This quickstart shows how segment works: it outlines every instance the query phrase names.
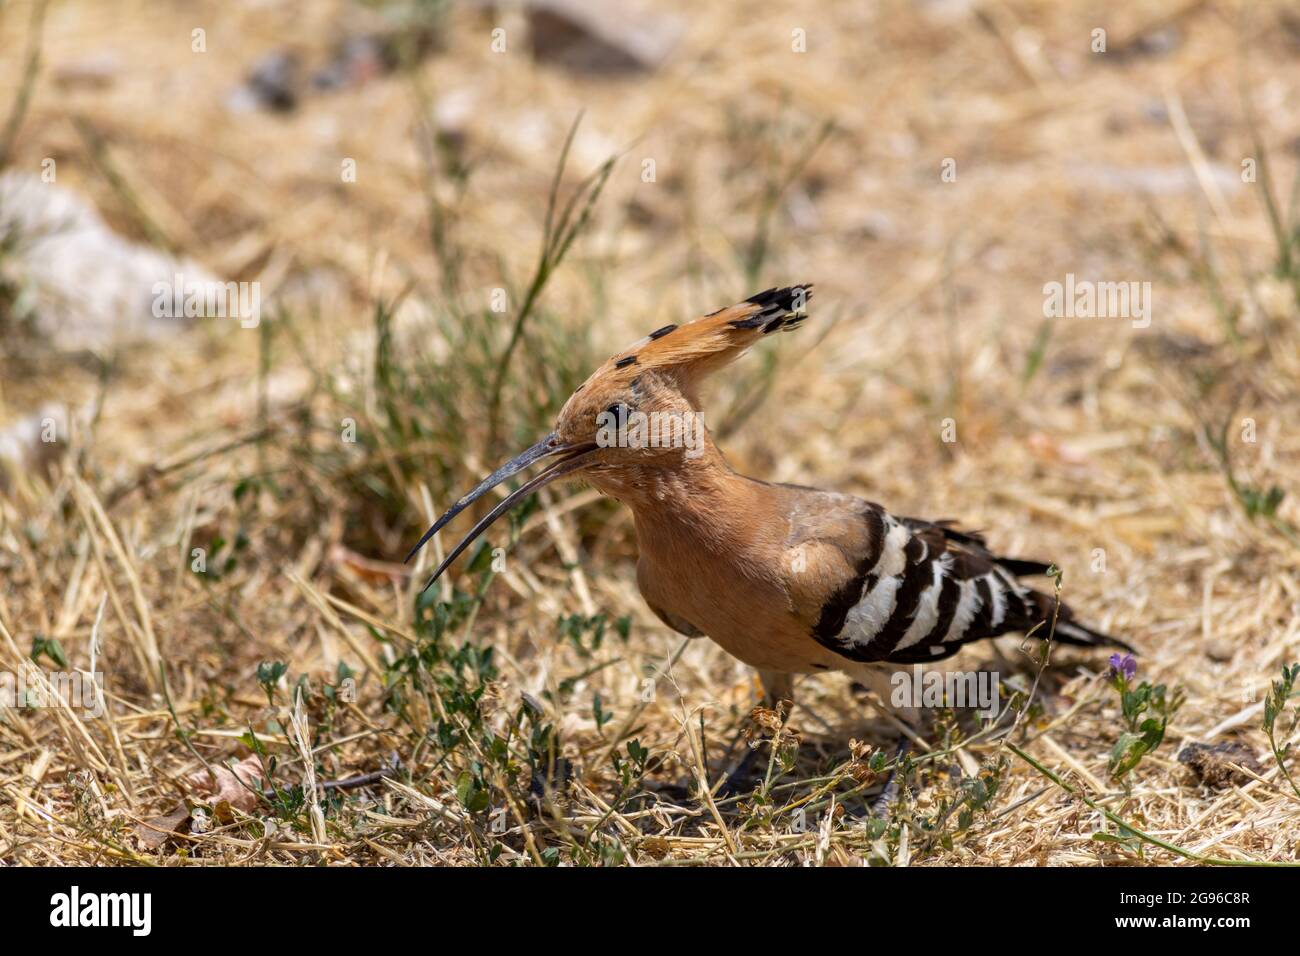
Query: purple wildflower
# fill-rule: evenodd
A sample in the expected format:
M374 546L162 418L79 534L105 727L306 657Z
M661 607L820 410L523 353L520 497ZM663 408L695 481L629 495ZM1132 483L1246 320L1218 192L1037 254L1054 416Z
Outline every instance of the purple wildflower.
M1117 653L1110 656L1109 663L1112 677L1121 677L1126 681L1134 680L1137 670L1137 663L1132 655L1121 655Z

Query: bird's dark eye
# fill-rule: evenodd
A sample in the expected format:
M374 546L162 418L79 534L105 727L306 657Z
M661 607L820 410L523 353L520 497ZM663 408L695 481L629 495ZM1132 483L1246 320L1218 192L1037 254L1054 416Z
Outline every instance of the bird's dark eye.
M608 407L604 412L601 417L604 423L622 427L626 425L630 411L629 406L625 403L619 402Z

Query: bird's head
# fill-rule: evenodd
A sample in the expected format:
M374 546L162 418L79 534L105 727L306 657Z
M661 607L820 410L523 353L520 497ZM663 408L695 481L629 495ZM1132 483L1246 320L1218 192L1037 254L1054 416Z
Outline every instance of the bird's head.
M664 326L607 360L576 390L561 409L553 431L487 476L430 527L406 558L408 562L435 533L495 487L538 462L547 461L547 466L504 498L478 521L435 571L426 588L496 520L543 486L563 477L581 474L602 487L616 487L649 469L678 467L704 453L708 439L699 408L699 388L706 377L742 354L765 334L796 327L805 317L811 285L772 289L682 326Z

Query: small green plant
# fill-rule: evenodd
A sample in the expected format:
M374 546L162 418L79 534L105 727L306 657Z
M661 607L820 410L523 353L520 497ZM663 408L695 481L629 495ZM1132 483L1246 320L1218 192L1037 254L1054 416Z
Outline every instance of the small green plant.
M356 671L343 661L339 660L336 668L337 684L325 684L322 689L322 693L327 700L333 703L344 702L352 702L355 698L351 695L355 693ZM350 686L351 690L347 690Z
M1288 703L1300 693L1296 691L1295 685L1300 673L1300 663L1282 667L1281 678L1272 683L1270 694L1265 701L1263 728L1268 737L1272 751L1281 773L1299 798L1300 788L1285 764L1292 748L1290 740L1300 722L1300 709L1292 708L1288 714Z
M1290 201L1286 208L1276 194L1269 154L1265 148L1250 92L1246 87L1244 73L1241 93L1242 103L1254 153L1257 159L1259 196L1265 208L1277 248L1274 275L1291 284L1295 303L1300 307L1300 170L1295 173L1290 192Z
M615 749L611 755L611 761L615 770L619 774L624 792L630 790L645 774L650 751L640 743L640 739L634 739L627 742L626 746L627 758L623 759Z
M513 356L543 290L576 239L585 229L618 157L611 156L581 182L563 205L558 202L560 186L574 137L581 119L580 113L566 137L552 183L546 212L542 244L534 272L492 376L487 417L489 450L494 448L500 435L500 415L503 392Z
M563 640L568 640L583 657L589 657L601 648L608 623L607 615L602 613L589 617L577 614L560 617L557 621L558 636Z
M1253 522L1262 521L1272 527L1295 545L1300 546L1300 530L1279 515L1278 510L1285 497L1285 490L1273 484L1266 489L1254 486L1238 478L1232 462L1229 439L1230 424L1235 416L1235 410L1234 415L1230 415L1216 434L1209 425L1203 425L1202 434L1215 457L1228 485L1248 519Z
M17 137L29 108L34 89L41 70L42 50L46 12L49 5L48 0L38 0L30 8L30 24L22 78L17 88L6 119L0 131L0 167L8 165L11 159Z
M1039 371L1046 356L1055 326L1055 320L1051 318L1045 318L1039 325L1033 342L1027 353L1021 375L1021 393L1023 394Z
M188 566L191 572L201 580L208 582L218 582L238 569L239 563L239 556L247 550L250 544L250 540L243 530L239 530L232 541L219 534L202 549L205 555L203 562L192 561Z
M605 710L602 703L601 695L598 693L593 696L592 712L598 732L603 732L605 726L613 719L614 715L612 711Z
M310 833L310 825L306 817L306 794L301 786L280 787L275 783L274 777L280 761L276 755L269 753L265 745L250 726L240 739L258 758L262 771L261 779L255 785L245 782L235 773L234 778L242 786L254 794L262 804L269 809L277 820L302 833Z
M1163 741L1168 724L1183 702L1183 692L1176 687L1171 693L1163 684L1153 685L1145 681L1133 686L1138 665L1132 656L1115 654L1110 658L1110 682L1120 696L1120 705L1127 728L1120 736L1112 749L1109 760L1109 772L1112 779L1120 781L1139 765L1144 757L1156 750Z
M259 663L256 674L257 681L266 695L270 706L274 706L275 700L275 695L278 683L287 671L288 667L286 663L277 661Z
M755 204L752 235L737 249L746 287L758 288L761 275L772 251L774 223L788 190L802 177L814 155L837 130L832 120L821 120L811 128L804 122L783 116L775 120L766 114L754 120L729 118L734 136L745 144L745 154L762 176ZM799 146L793 155L789 155L791 141Z
M1145 844L1137 832L1123 823L1117 823L1115 833L1102 830L1096 831L1090 836L1094 842L1103 843L1122 848L1134 854L1141 859L1145 859Z
M29 657L35 663L43 655L61 668L68 668L68 663L66 655L60 643L55 639L38 634L34 637L31 651Z
M1009 767L1009 762L1003 754L982 765L976 775L960 777L955 789L944 786L932 812L924 813L914 810L908 815L908 821L923 841L914 853L914 858L932 850L936 845L950 851L954 848L955 838L972 829L979 818L986 818L993 806Z

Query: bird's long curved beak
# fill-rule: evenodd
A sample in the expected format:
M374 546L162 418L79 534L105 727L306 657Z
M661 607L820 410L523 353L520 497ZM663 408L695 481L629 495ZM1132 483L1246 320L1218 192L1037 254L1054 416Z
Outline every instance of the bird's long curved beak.
M492 489L536 462L548 457L561 456L544 470L502 500L478 522L447 556L422 589L427 590L456 558L495 521L529 495L548 483L583 467L588 456L599 447L595 442L573 445L562 442L552 433L494 471L444 513L424 534L406 557L404 562L409 562L434 535L459 514Z

